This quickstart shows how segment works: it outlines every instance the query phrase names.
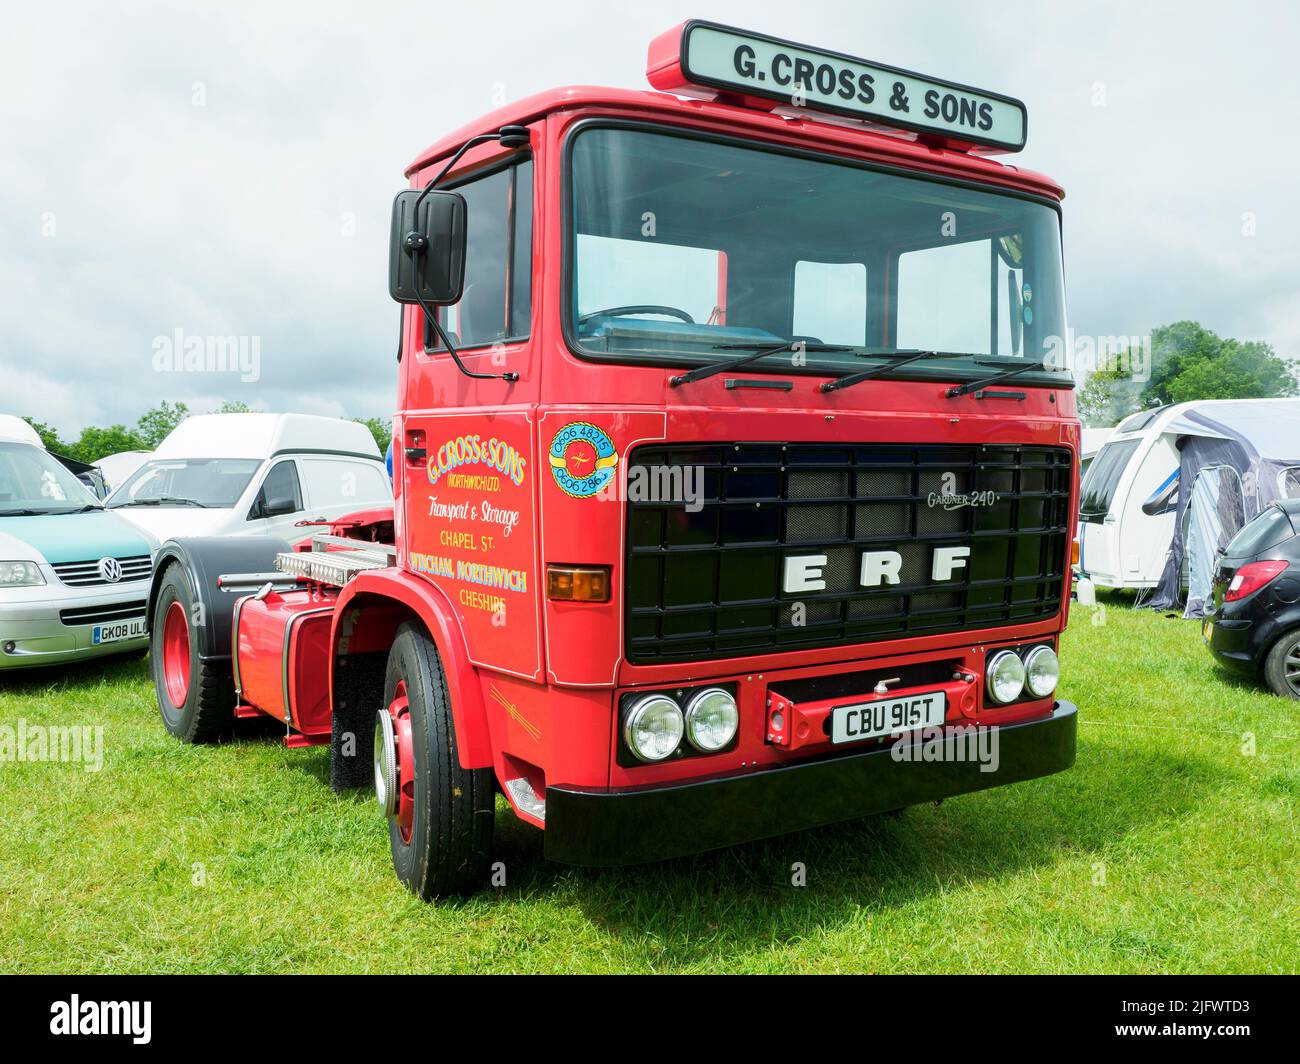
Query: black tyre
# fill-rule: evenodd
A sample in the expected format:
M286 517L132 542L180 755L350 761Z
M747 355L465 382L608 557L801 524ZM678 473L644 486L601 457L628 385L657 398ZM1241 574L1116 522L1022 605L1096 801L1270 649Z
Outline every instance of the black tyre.
M434 643L423 629L410 623L400 626L389 655L385 678L385 707L390 707L404 699L405 711L409 716L410 760L413 764L412 780L401 781L411 803L407 827L400 816L389 817L391 855L398 878L414 893L425 901L444 896L473 893L485 883L489 872L494 819L493 770L461 768L444 672Z
M1266 657L1263 672L1266 683L1274 693L1289 699L1300 699L1300 630L1295 630L1284 635L1275 642Z
M202 619L195 607L193 592L183 568L174 563L167 570L160 585L151 622L150 657L159 708L165 727L173 736L190 743L215 742L228 735L233 727L235 698L230 665L217 666L200 660L196 624Z

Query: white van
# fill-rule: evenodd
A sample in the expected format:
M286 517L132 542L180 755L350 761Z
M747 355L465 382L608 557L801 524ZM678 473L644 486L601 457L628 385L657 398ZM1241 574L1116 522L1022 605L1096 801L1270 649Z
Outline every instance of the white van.
M140 468L105 500L105 505L163 541L181 536L268 535L291 539L304 534L296 526L331 520L350 512L392 506L391 484L374 438L364 425L346 420L299 414L232 413L190 416L173 430Z

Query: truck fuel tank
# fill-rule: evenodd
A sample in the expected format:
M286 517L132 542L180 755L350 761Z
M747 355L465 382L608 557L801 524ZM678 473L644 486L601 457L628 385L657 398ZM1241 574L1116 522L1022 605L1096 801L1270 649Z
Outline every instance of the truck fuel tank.
M329 684L330 637L335 596L318 588L286 591L271 588L241 599L235 607L233 646L234 679L238 700L280 720L307 736L328 735L331 727Z

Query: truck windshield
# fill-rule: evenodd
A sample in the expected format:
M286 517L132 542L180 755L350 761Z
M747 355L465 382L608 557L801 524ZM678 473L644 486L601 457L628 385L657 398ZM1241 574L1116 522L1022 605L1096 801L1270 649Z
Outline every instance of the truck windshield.
M30 444L0 441L0 517L76 512L99 504L78 479L45 450Z
M195 458L191 459L159 460L147 462L105 501L109 508L128 506L149 506L170 507L193 506L224 508L233 507L262 463L257 459Z
M580 353L599 358L693 366L791 340L806 341L805 363L812 371L833 374L859 370L898 351L937 350L953 356L914 362L898 374L924 378L987 374L989 358L1038 362L1064 351L1065 326L1059 216L1050 205L1034 200L888 172L691 137L595 126L577 133L571 147L572 240L569 332ZM746 371L789 372L792 356L784 352L748 365ZM1063 374L1028 373L1017 382L1062 384ZM819 343L850 350L817 351Z

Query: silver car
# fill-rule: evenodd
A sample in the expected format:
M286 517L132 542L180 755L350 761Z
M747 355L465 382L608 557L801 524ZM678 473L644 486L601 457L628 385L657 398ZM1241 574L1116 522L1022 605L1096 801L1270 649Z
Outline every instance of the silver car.
M145 614L156 541L117 515L106 511L77 478L42 448L26 441L0 437L0 671L58 663L145 648Z

